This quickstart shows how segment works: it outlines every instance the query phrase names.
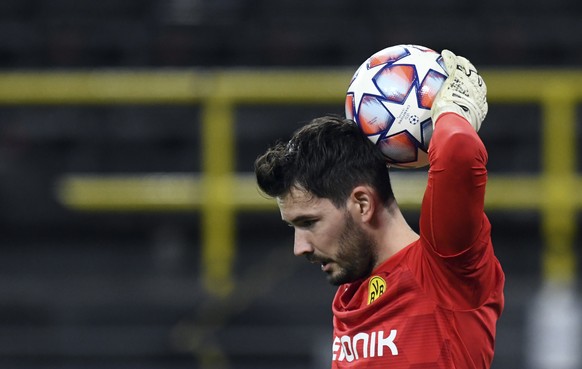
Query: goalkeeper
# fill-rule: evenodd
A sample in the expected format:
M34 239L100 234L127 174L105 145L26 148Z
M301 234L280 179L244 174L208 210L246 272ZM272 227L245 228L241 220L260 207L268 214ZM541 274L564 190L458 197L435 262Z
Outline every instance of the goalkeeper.
M320 265L329 282L339 287L333 302L333 321L332 368L389 368L393 369L426 368L484 369L490 367L493 358L496 324L504 305L504 274L493 250L490 224L484 212L487 152L477 133L487 112L486 87L473 65L466 59L444 49L442 56L449 75L433 103L432 112L434 130L429 149L429 169L427 186L422 203L418 235L406 222L393 195L385 159L371 141L362 135L353 122L333 116L317 118L296 132L288 143L274 145L255 161L255 169L258 185L265 194L276 198L282 219L294 228L294 253Z

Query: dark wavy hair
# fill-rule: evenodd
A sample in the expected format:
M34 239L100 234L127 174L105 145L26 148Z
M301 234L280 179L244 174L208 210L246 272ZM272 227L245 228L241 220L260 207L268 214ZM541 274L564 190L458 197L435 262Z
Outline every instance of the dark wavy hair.
M378 148L367 138L363 135L352 121L336 116L329 115L314 119L309 123L296 131L288 143L276 143L255 160L255 172L259 188L266 194L272 197L283 197L294 187L303 188L318 197L328 199L338 208L343 207L353 188L362 184L372 186L386 206L394 198L386 162Z

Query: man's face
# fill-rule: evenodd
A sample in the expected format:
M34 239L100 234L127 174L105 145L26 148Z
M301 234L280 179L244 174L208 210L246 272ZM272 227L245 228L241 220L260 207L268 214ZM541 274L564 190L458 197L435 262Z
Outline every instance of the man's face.
M302 189L293 188L288 195L277 199L281 214L283 220L295 229L294 252L296 256L304 255L311 263L319 263L326 274L329 282L336 285L352 282L370 274L376 262L375 246L373 241L357 223L347 209L336 207L330 200L317 197Z

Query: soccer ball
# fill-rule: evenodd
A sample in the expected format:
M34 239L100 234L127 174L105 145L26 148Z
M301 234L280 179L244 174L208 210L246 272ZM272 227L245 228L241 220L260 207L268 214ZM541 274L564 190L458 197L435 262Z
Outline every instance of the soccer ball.
M346 118L353 120L364 134L379 148L386 159L388 165L403 168L419 168L428 164L428 149L433 129L430 109L437 93L448 75L440 54L426 47L415 45L397 45L379 51L366 60L356 71L347 90L345 105Z

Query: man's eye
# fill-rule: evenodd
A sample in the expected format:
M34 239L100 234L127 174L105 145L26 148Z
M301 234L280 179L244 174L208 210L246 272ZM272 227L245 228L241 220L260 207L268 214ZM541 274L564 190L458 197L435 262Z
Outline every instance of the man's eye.
M297 226L299 226L303 228L308 228L313 226L316 222L315 220L304 220Z
M298 220L294 222L286 222L287 226L293 228L300 228L304 229L312 227L317 223L317 219L301 219L303 220Z

